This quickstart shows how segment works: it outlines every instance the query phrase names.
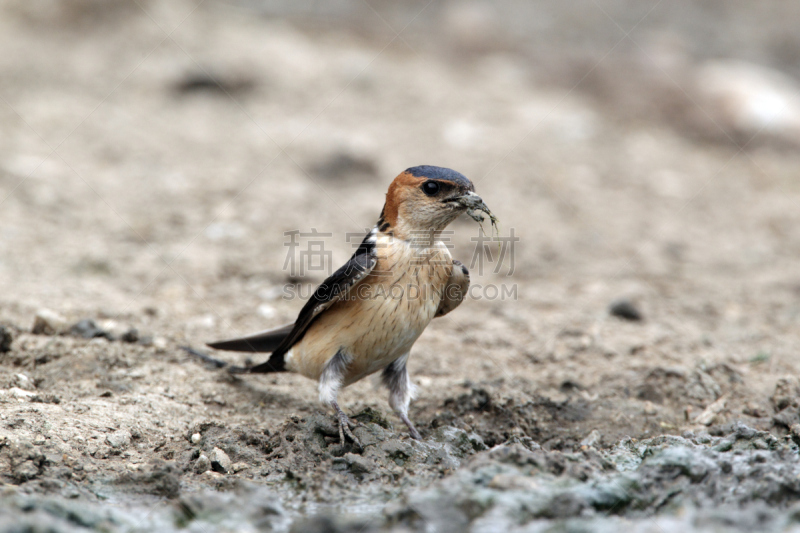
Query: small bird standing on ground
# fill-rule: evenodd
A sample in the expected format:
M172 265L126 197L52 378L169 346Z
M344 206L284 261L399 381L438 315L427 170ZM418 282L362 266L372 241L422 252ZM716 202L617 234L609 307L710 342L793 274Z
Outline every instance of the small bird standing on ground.
M419 166L408 169L395 178L388 189L385 204L377 224L366 236L350 260L321 284L303 307L294 323L241 338L209 343L215 349L252 352L272 352L265 363L249 367L228 367L232 373L295 372L319 382L319 400L336 411L342 444L346 435L360 445L350 428L352 423L336 402L339 390L377 371L382 370L382 381L390 391L389 404L408 427L412 438L421 439L420 434L408 417L408 406L416 391L407 372L407 363L412 346L433 318L444 316L460 305L469 287L468 269L452 258L447 248L440 240L442 229L464 212L477 221L484 220L478 211L486 212L494 223L495 219L482 199L475 194L472 182L457 171L433 166ZM203 358L220 366L228 365L208 357Z

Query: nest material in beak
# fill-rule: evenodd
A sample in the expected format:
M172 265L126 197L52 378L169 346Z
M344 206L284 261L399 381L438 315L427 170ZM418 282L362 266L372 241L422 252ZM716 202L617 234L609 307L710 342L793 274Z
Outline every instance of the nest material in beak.
M490 210L481 197L474 193L471 192L459 198L457 202L467 208L466 214L480 224L485 221L485 217L480 212L485 213L489 218L494 231L496 231L499 237L499 231L498 220Z

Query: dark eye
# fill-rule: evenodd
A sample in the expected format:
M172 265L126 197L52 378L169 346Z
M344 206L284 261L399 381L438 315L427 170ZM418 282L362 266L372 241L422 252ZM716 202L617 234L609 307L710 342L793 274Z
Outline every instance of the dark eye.
M426 181L422 186L423 192L429 196L433 196L437 194L440 190L440 186L437 182L433 181Z

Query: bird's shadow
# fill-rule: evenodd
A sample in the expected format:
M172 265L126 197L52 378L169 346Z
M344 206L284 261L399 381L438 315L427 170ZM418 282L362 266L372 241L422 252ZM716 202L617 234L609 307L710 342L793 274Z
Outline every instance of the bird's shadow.
M231 366L226 362L187 346L180 347L190 356L186 359L199 363L208 370L213 372L217 375L218 381L226 383L245 395L252 397L251 404L258 405L274 405L286 409L298 411L306 411L310 409L310 405L306 402L301 401L295 396L272 390L266 390L249 379L244 378L245 374L233 373L224 369ZM248 360L245 367L251 365Z

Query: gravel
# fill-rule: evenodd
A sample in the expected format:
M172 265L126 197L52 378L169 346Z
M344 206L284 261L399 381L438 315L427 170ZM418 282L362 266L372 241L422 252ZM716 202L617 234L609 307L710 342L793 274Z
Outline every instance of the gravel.
M271 488L238 480L225 484L226 476L206 471L212 465L231 461L220 448L212 448L211 459L203 453L193 463L194 472L212 474L225 492L181 491L181 475L174 465L159 463L119 478L118 484L148 488L146 492L174 499L174 504L151 506L129 498L126 504L109 507L85 498L33 497L12 490L0 502L0 531L46 530L58 533L78 530L123 532L151 529L168 532L184 528L218 530L327 531L331 532L435 530L441 532L620 531L712 531L771 532L800 530L800 465L796 443L738 423L721 436L689 431L682 436L662 436L643 440L625 439L601 451L588 447L574 452L546 451L534 443L510 442L479 451L469 433L446 427L433 439L420 443L399 440L387 433L361 455L350 451L333 459L328 477L348 497L332 506L322 506L309 517L295 503L293 494L304 477L299 471L288 475ZM440 465L443 449L462 465L424 487L415 487L415 477L404 477L403 489L375 498L380 493L377 473L396 475ZM20 479L38 476L48 459L31 446L15 447L15 474ZM363 506L365 495L371 495L371 505ZM396 462L401 456L406 463L401 469ZM347 490L351 480L362 483Z

